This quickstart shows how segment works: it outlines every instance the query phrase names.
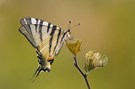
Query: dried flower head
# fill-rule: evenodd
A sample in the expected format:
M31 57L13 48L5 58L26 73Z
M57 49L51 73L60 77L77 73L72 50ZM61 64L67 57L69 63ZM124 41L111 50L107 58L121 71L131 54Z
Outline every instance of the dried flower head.
M66 44L71 53L75 55L76 57L76 54L80 51L81 41L77 40L73 40L67 43Z
M86 73L88 73L93 69L97 68L98 67L102 67L106 65L108 61L108 60L107 56L103 55L100 54L100 53L92 51L88 51L90 52L86 53L85 58L85 65L84 70L85 68Z

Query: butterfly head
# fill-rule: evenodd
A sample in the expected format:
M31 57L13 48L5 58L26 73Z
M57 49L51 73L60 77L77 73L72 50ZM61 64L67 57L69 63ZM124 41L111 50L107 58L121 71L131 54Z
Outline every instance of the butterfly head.
M80 25L80 23L76 25L70 26L71 22L72 21L69 21L68 28L65 33L67 33L67 38L70 40L74 39L73 38L71 35L71 28L75 27Z
M69 38L67 39L72 40L73 37L71 35L71 30L69 29L67 30L66 30L65 34L66 32L66 38Z

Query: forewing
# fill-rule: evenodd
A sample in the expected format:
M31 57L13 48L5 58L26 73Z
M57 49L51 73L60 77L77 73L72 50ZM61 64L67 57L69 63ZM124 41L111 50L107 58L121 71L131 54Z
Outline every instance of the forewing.
M57 46L55 50L55 55L59 55L58 54L60 51L62 47L65 43L66 42L68 41L68 36L66 36L71 34L68 34L68 30L64 32L59 36L59 37Z
M26 27L22 26L21 26L19 30L27 39L32 45L35 49L37 46L34 38L32 34L30 33L32 32L29 32L30 27L29 29L28 25L24 26Z
M64 41L63 40L65 34L63 30L55 25L54 25L50 23L36 18L31 18L27 17L20 20L22 27L21 25L20 31L28 40L33 46L34 48L38 48L38 49L42 54L42 56L43 54L45 58L49 58L47 57L49 56L53 57L58 54L63 45Z
M53 31L53 27L56 26L52 24L42 20L35 18L31 18L28 17L24 18L20 20L22 27L20 28L20 32L24 35L33 46L35 48L37 48L39 44L40 44L45 40L49 38L51 37L49 36L53 33L50 32L54 32ZM58 26L56 29L54 29L55 30L60 29Z

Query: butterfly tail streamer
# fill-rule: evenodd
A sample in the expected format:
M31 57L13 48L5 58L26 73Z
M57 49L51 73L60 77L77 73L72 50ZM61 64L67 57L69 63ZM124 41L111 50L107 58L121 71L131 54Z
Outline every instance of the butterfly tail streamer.
M38 71L40 70L40 65L36 70L33 76L32 77L33 79L36 75L37 76Z
M34 81L32 82L34 82L36 78L37 78L41 71L40 65L36 70L34 74L31 79Z
M41 70L40 68L38 72L37 70L37 73L35 77L38 77L39 73L40 75Z

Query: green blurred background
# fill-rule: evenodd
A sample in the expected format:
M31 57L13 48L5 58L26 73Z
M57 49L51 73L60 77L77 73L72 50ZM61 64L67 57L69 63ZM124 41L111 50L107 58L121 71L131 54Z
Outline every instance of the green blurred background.
M38 65L36 56L35 51L28 41L20 34L18 30L20 26L19 20L24 17L27 16L40 18L55 24L63 28L63 29L67 29L68 21L71 20L73 25L80 23L81 25L72 29L72 34L73 36L82 40L81 52L78 53L79 63L82 69L84 65L84 54L90 50L95 50L99 52L108 56L109 60L108 65L103 68L96 70L92 71L88 78L92 89L135 89L135 44L135 0L0 0L0 61L0 89L87 89L84 81L82 77L74 66L73 63L72 55L65 46L59 55L55 58L55 62L53 63L51 73L41 73L34 83L30 80Z

